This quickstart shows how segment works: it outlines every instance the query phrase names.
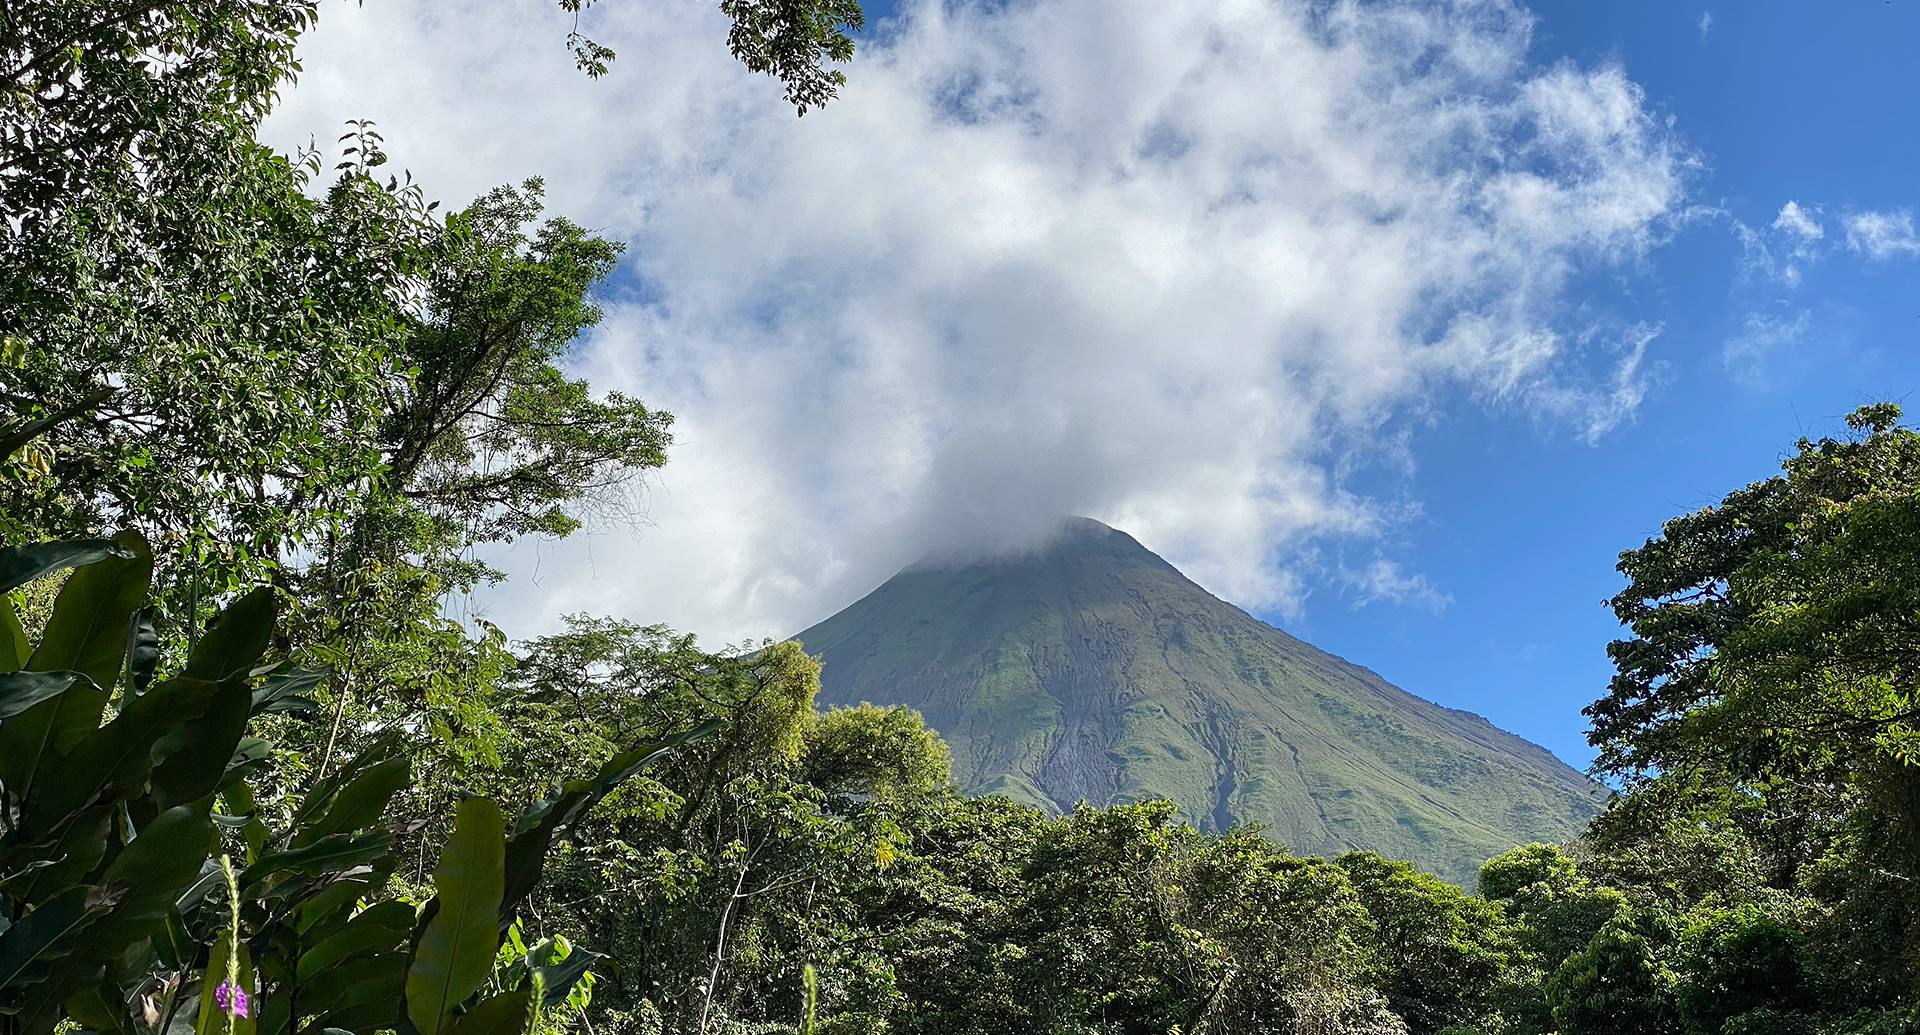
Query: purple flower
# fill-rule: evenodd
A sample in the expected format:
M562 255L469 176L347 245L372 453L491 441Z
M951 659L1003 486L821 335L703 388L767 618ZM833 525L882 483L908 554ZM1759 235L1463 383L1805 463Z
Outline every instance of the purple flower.
M214 997L216 1005L231 1017L243 1018L249 1017L249 998L246 992L228 981L223 981L215 988Z

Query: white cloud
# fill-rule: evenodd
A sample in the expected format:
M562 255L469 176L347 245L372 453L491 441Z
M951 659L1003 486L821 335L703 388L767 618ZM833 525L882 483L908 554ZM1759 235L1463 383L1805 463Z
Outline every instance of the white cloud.
M1697 23L1699 34L1702 40L1706 39L1710 31L1713 24L1713 17L1711 12L1707 10L1702 10Z
M1818 217L1818 210L1804 209L1796 200L1789 200L1782 207L1772 225L1774 229L1779 230L1802 242L1819 241L1824 235L1824 228Z
M1738 333L1727 340L1723 352L1723 359L1736 375L1747 380L1757 380L1762 376L1769 362L1804 341L1812 327L1812 316L1809 310L1801 309L1785 314L1754 312L1746 316Z
M1360 569L1344 571L1343 576L1356 593L1352 605L1357 608L1383 602L1418 607L1437 614L1452 605L1452 597L1438 588L1425 576L1404 571L1396 562L1385 558L1376 558Z
M1742 248L1741 273L1746 278L1758 277L1792 288L1799 286L1806 267L1822 258L1825 233L1818 206L1802 206L1797 200L1787 200L1770 225L1756 229L1736 219L1730 225Z
M648 526L513 550L504 562L522 577L487 606L518 636L576 609L664 621L719 637L787 634L847 603L919 553L1031 539L1069 512L1126 527L1217 592L1249 607L1295 607L1309 590L1300 558L1319 541L1370 541L1398 519L1396 505L1351 491L1346 460L1399 440L1407 424L1456 394L1588 438L1630 417L1646 386L1648 329L1608 337L1567 315L1577 277L1639 261L1665 237L1683 207L1691 157L1620 67L1530 63L1531 16L1501 3L1324 5L1235 0L1203 5L1126 0L916 4L853 64L843 98L800 121L724 55L725 26L707 3L658 0L595 6L596 31L621 53L610 79L587 83L572 70L544 1L485 0L445 17L424 0L389 0L360 9L331 7L303 52L307 73L270 129L289 144L360 115L379 120L396 158L451 200L543 172L557 209L631 242L621 293L577 359L582 372L678 414L673 459L648 492ZM1422 582L1389 565L1376 583L1420 595Z
M1903 209L1895 211L1865 211L1849 215L1844 222L1848 247L1875 260L1881 260L1920 253L1920 236L1916 236L1912 212Z

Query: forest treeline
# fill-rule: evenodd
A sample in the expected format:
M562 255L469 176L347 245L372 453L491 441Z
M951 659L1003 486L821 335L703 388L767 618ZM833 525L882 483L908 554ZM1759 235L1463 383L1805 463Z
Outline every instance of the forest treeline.
M1890 403L1859 409L1833 437L1797 443L1777 476L1737 490L1622 554L1614 680L1587 711L1599 769L1621 792L1577 843L1514 847L1464 890L1372 853L1303 859L1253 829L1203 835L1162 802L1078 810L1064 817L953 790L941 740L904 708L817 709L818 665L792 643L710 649L667 629L585 614L534 640L447 614L448 599L505 578L482 559L494 545L617 519L634 483L671 455L671 417L569 375L566 362L620 247L543 208L539 181L505 186L450 213L389 164L377 127L356 122L329 153L278 154L255 137L319 11L300 0L47 1L0 10L0 234L0 940L0 1032L745 1032L1860 1035L1920 1031L1920 703L1920 439ZM801 110L831 101L860 13L851 0L724 1L731 51ZM612 52L576 29L565 41L587 75L606 73Z

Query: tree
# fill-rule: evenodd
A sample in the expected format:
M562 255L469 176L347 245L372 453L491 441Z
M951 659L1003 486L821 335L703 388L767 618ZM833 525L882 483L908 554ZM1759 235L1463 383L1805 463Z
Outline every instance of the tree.
M1914 563L1915 492L1920 489L1920 435L1898 425L1899 407L1884 404L1860 409L1847 419L1853 439L1802 440L1779 475L1729 494L1720 504L1669 521L1660 535L1621 555L1620 569L1630 584L1610 602L1617 616L1635 635L1608 646L1617 669L1607 695L1587 708L1601 769L1632 779L1718 767L1738 779L1783 774L1837 777L1861 761L1904 751L1904 723L1916 714L1904 695L1912 659L1902 646L1913 611L1904 575Z
M580 511L636 473L664 463L669 418L617 393L598 400L585 380L567 378L559 368L581 335L602 317L589 295L612 270L620 248L556 217L529 231L541 213L542 183L494 190L451 218L436 236L425 272L422 312L400 344L396 370L381 388L379 494L364 504L358 525L348 534L346 567L366 558L418 551L432 559L427 566L441 572L473 546L534 534L565 536L581 525ZM474 575L453 572L445 581L464 589Z
M1638 802L1602 826L1642 828L1628 840L1683 815L1695 831L1733 833L1756 848L1767 884L1786 891L1841 843L1851 843L1853 866L1886 872L1888 893L1850 904L1851 892L1826 881L1828 903L1871 916L1897 909L1909 919L1872 922L1911 930L1920 905L1910 888L1920 873L1920 747L1911 725L1920 715L1914 676L1920 672L1920 589L1920 434L1900 425L1897 405L1863 407L1848 418L1849 438L1801 441L1779 475L1730 494L1720 505L1669 521L1661 536L1621 556L1630 583L1613 604L1635 635L1609 647L1619 669L1608 695L1589 708L1602 767L1626 778Z
M853 707L836 707L819 716L803 731L802 765L807 782L833 793L888 797L930 794L949 785L951 756L944 742L927 727L918 712L904 706L882 707L865 704Z
M1786 896L1772 896L1769 901L1743 903L1732 908L1708 909L1686 921L1680 934L1680 970L1676 999L1681 1018L1693 1030L1718 1031L1736 1016L1766 1009L1791 1011L1816 1005L1808 989L1804 959L1809 924L1804 917L1795 915L1795 902Z
M1417 1033L1432 1033L1449 1026L1485 1023L1495 1011L1498 995L1516 946L1504 918L1494 906L1404 862L1391 861L1369 852L1352 852L1337 858L1373 922L1378 970L1371 983L1385 994L1387 1003Z
M599 317L584 296L610 269L615 249L559 219L522 238L538 209L538 184L494 193L443 225L410 179L377 176L386 159L378 133L364 122L344 136L340 176L322 201L308 197L322 162L313 150L287 159L257 144L254 131L296 69L295 45L317 16L314 0L65 0L10 8L0 16L0 61L8 85L0 106L0 311L0 395L11 414L0 421L1 456L30 445L27 461L7 472L5 533L15 540L138 525L211 584L162 594L163 622L185 604L260 577L291 555L349 544L354 562L387 533L444 561L480 541L571 530L593 495L663 460L666 418L618 395L601 399L554 366L571 337ZM854 0L727 0L732 50L751 70L776 75L801 111L832 97L862 15ZM576 22L570 41L589 73L603 72L612 53L577 31L585 0L563 0ZM427 563L431 595L487 575L484 567ZM63 430L58 451L42 437Z
M1553 1021L1563 1035L1607 1035L1623 1031L1660 1035L1678 1032L1677 1014L1672 1000L1674 977L1658 956L1672 935L1664 918L1656 914L1628 910L1608 921L1584 948L1568 957L1554 972L1545 989Z
M1602 928L1627 907L1627 899L1619 890L1594 883L1566 850L1556 845L1534 844L1514 848L1483 864L1479 880L1481 896L1498 907L1511 924L1517 948L1498 994L1501 1012L1526 1030L1548 1031L1553 1027L1548 980L1569 957L1585 948Z

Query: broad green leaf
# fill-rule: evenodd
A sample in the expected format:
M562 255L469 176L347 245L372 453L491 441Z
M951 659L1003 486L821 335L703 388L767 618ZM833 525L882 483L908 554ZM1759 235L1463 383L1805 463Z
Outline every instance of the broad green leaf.
M230 785L241 772L268 760L272 754L272 743L261 738L250 736L241 736L235 745L232 753L227 760L221 782L222 788Z
M0 592L8 592L36 579L70 567L86 565L111 558L130 559L134 556L122 542L96 539L44 543L13 547L0 548Z
M259 857L269 837L269 833L251 789L244 778L234 778L223 784L221 795L227 809L234 814L251 816L250 822L243 828L242 836L248 847L246 862L249 866ZM235 755L247 749L247 742L258 738L244 738ZM230 773L236 767L230 765Z
M200 722L221 689L214 684L178 678L169 680L148 693L130 699L116 718L81 741L42 777L40 789L28 800L27 815L34 829L48 829L65 816L93 803L102 794L133 791L145 785L152 768L154 743L177 727Z
M191 966L201 945L188 928L176 899L176 907L169 910L165 925L151 937L150 943L157 960L170 970L183 971Z
M20 670L27 662L31 649L11 597L4 593L0 593L0 672L14 672Z
M568 781L557 794L525 810L516 821L513 836L505 849L506 877L502 906L503 916L515 909L538 885L548 851L558 831L569 828L598 801L645 766L687 744L709 736L724 726L723 720L713 719L695 728L669 736L656 743L637 745L610 758L592 779Z
M530 989L522 988L493 996L478 1003L470 1010L456 1018L448 1030L455 1035L507 1035L527 1031L533 1018Z
M374 1007L377 1019L387 1019L389 1023L377 1025L386 1028L397 1027L407 980L407 957L402 953L362 957L345 962L309 979L303 976L300 995L302 1013L318 1017L323 1024L339 1024L342 1013Z
M37 777L98 727L108 694L118 674L127 644L126 632L131 615L145 604L152 567L151 555L141 538L127 533L115 540L129 554L97 561L77 570L62 588L41 641L25 667L38 671L74 670L88 677L93 687L78 687L36 706L0 726L0 779L18 799L30 799Z
M18 998L20 989L45 979L54 960L66 955L82 932L108 912L117 902L117 897L101 888L76 885L31 910L0 935L0 1008Z
M299 830L323 813L333 800L340 787L378 762L401 752L404 742L402 736L396 732L391 731L377 736L351 759L314 784L291 817L290 829Z
M210 952L206 970L203 975L197 1018L194 1030L195 1035L254 1035L260 1006L254 995L256 983L251 959L244 938L238 946L238 976L240 988L249 996L249 1008L247 1017L234 1016L219 1008L215 997L220 985L227 980L230 953L233 945L232 930L228 928L221 931Z
M527 957L529 961L544 960L532 968L540 975L543 991L541 1009L552 1009L564 1002L573 988L592 967L608 957L584 949L577 944L569 946L565 956L554 960L560 946L552 939L543 939L530 950Z
M326 1026L323 1030L341 1032L384 1032L399 1028L402 1022L399 997L382 986L371 986L354 997L355 1002L321 1019Z
M283 702L297 699L323 682L329 674L326 670L298 667L287 662L273 667L266 675L259 688L254 691L252 709L255 714L279 709Z
M362 955L398 950L408 942L416 913L407 903L390 901L371 906L352 918L342 929L327 937L301 955L297 962L297 971L304 981L310 981L341 962Z
M324 886L313 892L294 908L294 925L303 937L317 942L339 929L350 917L358 902L374 893L377 879L384 882L385 877L370 866L359 866L347 870L343 875L326 878ZM390 866L392 861L389 857L379 861Z
M242 887L250 887L274 875L283 874L314 876L373 862L383 857L392 849L393 835L386 830L371 833L333 835L302 847L268 855L247 867L240 876Z
M311 823L296 830L291 844L297 848L326 836L353 832L378 820L392 798L407 785L410 772L410 760L401 756L385 760L359 773L335 795L325 814Z
M273 590L268 587L260 587L238 598L210 620L190 656L183 673L187 676L216 682L244 674L252 668L270 644L276 615L276 602Z
M0 866L10 874L0 882L0 891L29 905L50 898L82 879L98 865L107 848L113 813L119 807L114 802L90 808L65 820L56 831L41 841L10 852ZM29 861L38 861L48 865L24 865Z
M124 1001L118 989L110 979L104 979L91 987L83 989L68 998L64 1005L68 1020L78 1025L80 1031L106 1033L114 1035L136 1035L126 1014Z
M135 613L129 624L127 666L129 692L142 694L151 686L160 655L160 641L154 625L154 608L146 607Z
M505 820L491 799L469 798L459 806L454 829L434 874L438 910L424 930L406 981L406 1014L422 1035L439 1035L448 1025L455 1009L487 980L498 945L498 918L504 882L503 841Z
M98 691L84 675L69 671L16 671L0 674L0 720L20 714L37 704L63 693L77 683L86 682L91 690Z
M112 687L125 655L127 626L133 614L146 604L153 564L152 555L144 540L134 533L123 533L114 540L122 552L90 563L76 570L60 590L39 645L31 657L29 667L37 670L70 669L82 672L102 687Z
M231 679L220 683L200 717L188 724L176 727L153 744L154 767L151 780L152 793L161 808L198 800L213 793L222 783L248 722L252 690L243 679Z
M106 868L99 885L107 893L120 896L107 915L81 932L69 954L55 962L45 982L30 987L19 1019L23 1028L30 1031L48 1027L58 1019L65 999L98 983L107 965L129 946L152 935L162 925L178 894L198 876L211 844L211 823L191 805L166 811L140 831Z

